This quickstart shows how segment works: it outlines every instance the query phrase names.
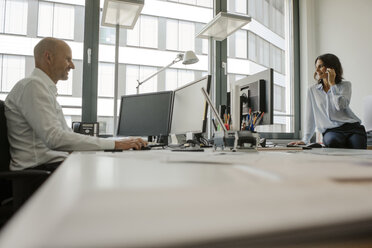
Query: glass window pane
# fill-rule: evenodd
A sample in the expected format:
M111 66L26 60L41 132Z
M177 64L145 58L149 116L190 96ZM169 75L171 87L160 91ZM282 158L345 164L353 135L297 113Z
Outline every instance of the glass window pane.
M47 37L53 36L53 21L54 5L53 3L45 2L39 2L38 21L38 36Z
M196 0L179 0L179 3L182 3L195 5L196 4Z
M270 57L269 53L270 53L269 43L267 41L263 41L263 65L266 65L264 66L269 67L270 65Z
M5 0L0 0L0 32L3 33L4 31L4 26L5 10Z
M73 40L74 38L74 31L75 11L74 6L70 5L59 4L55 4L54 9L53 35L54 37L64 39L69 39Z
M58 95L72 95L72 91L73 75L73 71L70 71L68 79L63 81L62 80L58 81L57 86L56 84L57 88Z
M178 87L180 87L195 80L194 72L190 70L178 70Z
M235 0L235 10L236 12L246 14L247 12L247 1L239 0Z
M154 76L154 77L144 83L140 88L140 93L156 92L157 90L157 76ZM141 65L140 70L140 76L141 80L145 79L146 78L157 71L157 68L151 67L146 67L148 66L142 67Z
M101 25L102 16L102 12L100 12L100 21L99 38L99 43L108 44L115 44L116 34L115 35L116 31L115 28L111 27L105 27ZM123 30L122 32L124 32Z
M262 23L263 21L263 0L256 0L256 4L255 2L256 8L256 19L260 22Z
M99 63L98 74L98 96L101 97L113 97L114 95L114 90L115 70L115 65L110 63Z
M254 18L256 18L256 0L248 0L248 15Z
M168 19L167 18L166 25L166 33L167 31L166 40L166 49L173 50L178 50L178 20Z
M136 91L137 81L139 78L139 66L127 65L126 68L126 95L135 94L136 94Z
M140 24L142 16L141 15L138 19L136 24L132 30L128 29L127 32L127 44L131 46L139 46L139 36Z
M3 55L2 74L2 80L1 91L8 92L9 92L18 81L25 77L25 57L23 56Z
M177 88L178 78L178 74L177 69L167 69L166 72L166 85L165 89L168 90L173 90Z
M13 0L11 1L6 1L5 25L5 32L8 33L26 35L27 31L27 24L28 8L28 4L27 0Z
M236 57L241 58L247 58L247 31L243 30L237 30L235 34L236 53Z
M209 44L207 39L202 39L202 53L204 54L208 54Z
M195 38L195 24L190 22L179 21L179 50L182 51L192 50L193 52L195 49L195 42L194 44Z
M140 45L144 47L148 47L157 48L158 46L158 18L149 16L143 16L141 17L140 36Z
M248 49L249 59L253 61L255 61L257 60L256 51L256 35L252 34L254 33L248 32Z
M256 40L257 44L256 42L257 50L257 61L259 64L263 64L264 57L264 53L263 42L262 38L258 37L257 38Z
M197 5L206 7L210 7L211 9L212 5L212 0L197 0Z
M263 3L263 23L265 26L269 26L269 3L267 1L269 0L264 0Z

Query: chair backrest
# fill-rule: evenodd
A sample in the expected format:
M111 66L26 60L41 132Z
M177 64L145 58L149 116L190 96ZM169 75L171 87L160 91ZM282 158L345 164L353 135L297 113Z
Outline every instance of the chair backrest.
M9 148L9 144L7 134L7 126L5 114L5 106L4 101L0 101L0 171L9 171L10 155Z

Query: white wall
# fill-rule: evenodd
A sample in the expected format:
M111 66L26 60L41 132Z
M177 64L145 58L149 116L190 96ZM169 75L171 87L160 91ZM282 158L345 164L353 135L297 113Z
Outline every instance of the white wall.
M372 17L371 13L372 7L372 0L300 0L300 33L301 65L301 109L304 110L306 99L306 91L308 87L315 82L313 75L315 67L314 60L318 55L326 53L333 53L339 57L343 67L345 80L351 81L353 88L351 103L350 105L352 109L363 122L365 113L364 100L368 95L372 95Z

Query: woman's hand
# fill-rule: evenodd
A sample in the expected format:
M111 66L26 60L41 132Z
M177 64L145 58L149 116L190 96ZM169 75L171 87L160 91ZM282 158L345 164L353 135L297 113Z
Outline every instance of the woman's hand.
M287 144L291 146L296 145L304 145L306 144L302 141L295 141L291 142Z
M131 149L140 150L141 148L142 147L147 146L147 142L142 139L138 138L132 138L130 139L125 139L117 141L115 141L115 149L122 150L127 150Z
M327 68L328 79L328 83L330 87L336 84L335 83L336 74L335 70L331 68Z

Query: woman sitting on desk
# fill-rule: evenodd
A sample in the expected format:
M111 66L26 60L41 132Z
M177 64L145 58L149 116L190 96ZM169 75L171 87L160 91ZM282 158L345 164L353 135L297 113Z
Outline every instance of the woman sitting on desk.
M324 54L316 58L315 63L316 71L313 76L319 83L310 87L307 92L306 121L305 133L302 141L291 142L289 145L303 145L309 142L314 133L316 126L318 131L323 134L323 142L326 147L341 148L366 149L367 145L367 141L366 132L364 126L360 124L361 120L353 113L349 106L351 95L351 83L342 79L343 70L338 57L332 54Z

